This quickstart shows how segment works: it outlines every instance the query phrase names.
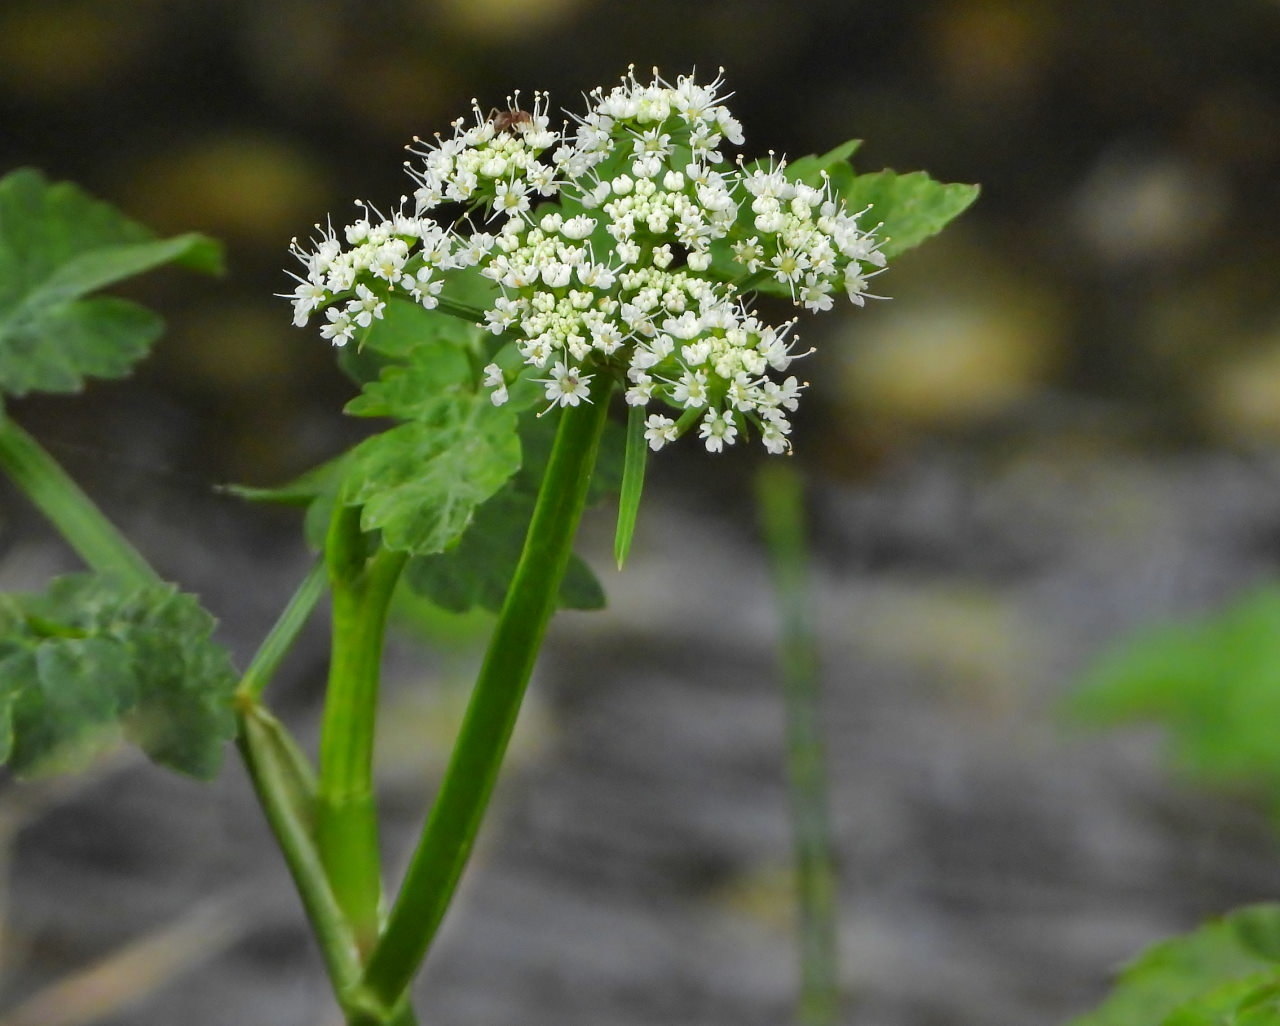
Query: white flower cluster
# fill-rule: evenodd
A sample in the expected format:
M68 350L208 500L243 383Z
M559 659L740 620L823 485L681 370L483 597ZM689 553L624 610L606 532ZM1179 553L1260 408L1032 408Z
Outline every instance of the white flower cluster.
M865 303L867 280L885 266L874 230L861 227L824 179L819 187L791 179L782 160L754 166L727 163L719 147L743 142L741 127L721 101L722 78L703 86L686 77L640 83L631 72L612 91L594 90L587 113L560 132L550 128L546 95L536 93L532 111L520 110L517 96L507 109L454 122L454 135L411 150L422 162L408 169L418 188L389 218L362 204L362 217L344 230L345 248L331 226L307 249L292 245L305 270L291 296L298 326L323 309L322 335L341 346L384 315L386 301L395 295L435 309L452 274L471 267L495 285L482 325L511 342L551 404L576 405L585 400L595 373L626 379L625 401L634 406L661 405L677 415L649 414L645 438L655 451L696 425L708 451L720 451L751 428L770 452L785 452L801 384L786 373L794 356L793 320L778 326L763 323L741 298L769 278L787 287L795 306L826 311L840 289L857 305ZM493 363L486 366L484 383L496 404L504 403L514 374ZM439 211L452 205L456 215L443 221ZM555 200L551 208L536 209L540 199Z

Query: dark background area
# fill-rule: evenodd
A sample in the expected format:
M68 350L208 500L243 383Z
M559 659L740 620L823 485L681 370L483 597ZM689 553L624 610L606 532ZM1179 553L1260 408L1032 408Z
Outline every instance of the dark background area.
M27 400L11 408L118 515L167 574L207 596L237 651L248 652L307 562L293 521L278 511L247 510L212 489L220 481L274 484L331 455L360 431L337 412L351 390L317 332L290 327L287 242L327 216L345 224L355 197L386 204L408 190L402 146L516 90L548 89L555 106L578 110L582 91L656 64L666 76L724 67L750 157L770 149L798 156L860 137L859 170L925 168L940 180L981 182L983 197L956 225L875 281L890 301L802 323L811 389L798 416L795 462L812 480L836 815L846 887L842 923L851 1023L1058 1022L1097 1000L1110 968L1146 941L1280 885L1270 834L1249 806L1176 790L1158 771L1153 737L1062 740L1052 710L1090 655L1129 626L1173 612L1205 609L1273 572L1280 556L1275 450L1280 424L1280 6L1273 2L936 0L914 3L531 0L6 1L0 8L0 170L29 164L79 183L165 234L200 229L227 242L230 274L217 282L163 272L129 288L168 318L170 333L130 382L94 386L85 398ZM748 483L756 452L713 458L686 442L655 460L632 567L620 577L608 567L608 513L587 528L612 609L559 620L529 711L526 741L460 910L424 983L442 1024L783 1022L793 984L785 892L787 837L769 603ZM0 816L13 858L0 1008L140 937L158 945L110 976L132 997L104 1019L83 1001L71 1023L324 1023L325 998L295 905L235 768L209 792L125 760L77 785L4 786ZM465 685L477 625L417 616L428 644L405 640L390 656L387 789L393 865L404 851ZM20 502L5 492L0 582L17 589L74 564ZM318 632L281 687L304 732L314 718L324 645Z

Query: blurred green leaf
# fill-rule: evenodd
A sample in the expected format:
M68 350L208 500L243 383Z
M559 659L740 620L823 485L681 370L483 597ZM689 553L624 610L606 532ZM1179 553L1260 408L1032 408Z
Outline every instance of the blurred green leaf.
M937 233L975 201L980 191L977 185L939 183L922 171L900 175L890 170L854 176L841 191L847 208L855 213L869 207L859 220L864 229L883 223L877 235L886 240L880 250L890 260Z
M1086 723L1111 725L1142 720L1159 723L1168 730L1173 761L1179 770L1202 784L1258 789L1269 801L1274 815L1280 818L1280 757L1277 753L1275 724L1280 721L1280 587L1270 586L1251 594L1222 613L1191 623L1157 627L1144 631L1107 653L1086 673L1080 689L1067 704L1067 713Z
M210 640L215 621L193 598L165 584L129 585L109 575L79 574L56 578L42 595L0 596L0 761L8 761L18 774L73 770L117 739L121 732L156 762L198 778L210 779L220 767L224 743L236 734L231 699L237 678L226 650Z
M162 322L155 314L127 300L107 297L86 298L89 293L169 262L211 274L221 271L221 250L214 241L194 233L157 241L147 229L68 183L49 184L39 172L25 168L0 179L0 391L17 396L31 391L70 392L80 390L86 377L116 378L125 375L148 350L162 331Z
M1191 933L1155 944L1122 972L1111 993L1097 1009L1072 1021L1068 1026L1200 1026L1238 1024L1247 1021L1238 1017L1241 1012L1258 1016L1247 1020L1251 1026L1271 1025L1275 1007L1276 960L1256 949L1245 937L1260 933L1272 939L1280 932L1280 905L1269 904L1250 907L1203 925Z

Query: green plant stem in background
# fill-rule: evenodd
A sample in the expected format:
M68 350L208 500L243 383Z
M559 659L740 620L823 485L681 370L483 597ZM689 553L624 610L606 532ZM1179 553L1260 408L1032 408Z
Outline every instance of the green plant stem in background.
M260 698L263 691L309 618L325 589L327 582L327 569L324 563L318 561L303 580L252 659L241 680L237 691L238 695Z
M804 527L804 498L801 477L789 466L771 462L760 470L756 482L760 519L772 566L781 623L781 669L786 709L786 749L794 834L802 980L798 1020L804 1026L833 1026L838 1021L839 999L836 892L827 804L825 762L820 724L820 689Z
M362 988L375 1006L387 1008L402 1000L444 916L471 851L486 808L550 617L584 506L613 384L608 374L595 373L587 403L564 410L517 568L489 645L446 773L383 935L368 964Z
M25 431L4 412L0 410L0 464L14 482L53 524L77 553L96 571L116 574L139 584L155 584L159 579L147 562L50 455Z
M340 505L335 510L325 548L332 597L333 627L330 669L321 733L316 840L338 902L353 925L360 950L369 951L378 936L382 891L377 817L373 780L373 753L381 659L389 601L407 556L381 548L366 558L367 539L360 530L360 508Z

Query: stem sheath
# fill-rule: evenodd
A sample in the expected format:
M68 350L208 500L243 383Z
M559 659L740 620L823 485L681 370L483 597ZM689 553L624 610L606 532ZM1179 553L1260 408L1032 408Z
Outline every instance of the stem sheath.
M369 951L377 939L382 891L378 829L373 780L373 754L381 658L389 601L407 556L380 548L367 558L359 521L359 507L337 506L325 548L334 610L330 671L321 731L317 821L317 842L337 900L354 928L360 951Z
M250 700L241 704L237 711L240 723L238 742L247 770L267 820L282 851L321 949L334 990L342 1003L347 990L357 983L361 969L355 938L333 892L311 834L315 798L307 769L282 726L263 708Z

